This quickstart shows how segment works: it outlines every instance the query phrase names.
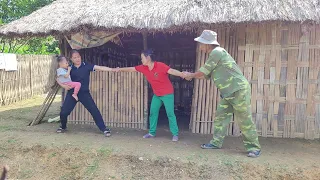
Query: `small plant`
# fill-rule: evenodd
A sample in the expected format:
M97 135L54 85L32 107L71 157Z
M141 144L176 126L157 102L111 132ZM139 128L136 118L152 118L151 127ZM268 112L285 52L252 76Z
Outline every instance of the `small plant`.
M16 143L18 141L14 139L10 139L6 142L11 143Z
M49 158L51 158L56 156L56 152L55 152L51 154L50 153Z
M100 155L108 157L109 156L110 156L113 151L110 149L102 148L101 147L98 151Z
M87 167L86 173L85 173L87 176L91 176L92 175L98 170L99 166L99 161L96 159L95 159L92 164L88 164Z
M20 171L19 174L19 179L26 179L31 178L33 173L32 172L31 170L22 170L24 171Z

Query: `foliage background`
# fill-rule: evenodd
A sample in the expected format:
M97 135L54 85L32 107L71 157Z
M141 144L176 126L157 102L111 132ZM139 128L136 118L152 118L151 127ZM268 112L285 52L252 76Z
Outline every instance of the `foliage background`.
M20 39L22 38L16 39L18 38L9 39L4 37L0 37L0 52L5 53L28 54L59 54L60 52L58 46L58 40L51 36L43 38L26 38ZM40 8L49 4L55 0L0 0L0 26L8 23L15 20L28 15Z

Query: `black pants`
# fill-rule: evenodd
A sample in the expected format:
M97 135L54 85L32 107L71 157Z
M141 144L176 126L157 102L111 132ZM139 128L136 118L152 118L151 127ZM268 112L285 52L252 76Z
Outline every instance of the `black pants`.
M108 128L106 127L101 114L94 101L89 91L87 91L83 92L79 91L78 96L79 101L83 104L85 108L89 111L93 118L95 122L98 127L102 132L106 130ZM70 114L74 108L77 102L72 96L73 91L68 91L64 102L61 109L60 116L61 124L61 128L66 129L67 122L67 118Z

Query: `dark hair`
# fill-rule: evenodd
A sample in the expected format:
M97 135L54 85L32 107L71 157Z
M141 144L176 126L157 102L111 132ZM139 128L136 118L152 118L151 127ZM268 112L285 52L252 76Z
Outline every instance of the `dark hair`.
M141 54L143 54L145 57L150 56L151 61L154 61L155 58L154 51L153 49L145 49L147 50L143 50L142 49Z
M76 53L80 54L77 50L73 49L70 51L70 59L74 53Z
M66 57L62 55L58 55L56 56L57 60L58 63L62 61L63 58L67 59L66 58Z

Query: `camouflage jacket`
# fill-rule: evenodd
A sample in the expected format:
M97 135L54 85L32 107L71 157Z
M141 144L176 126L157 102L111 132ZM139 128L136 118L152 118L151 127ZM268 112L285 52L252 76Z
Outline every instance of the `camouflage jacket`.
M199 71L204 73L206 78L207 79L211 78L214 82L216 86L220 91L222 97L227 97L239 90L242 89L250 87L248 82L237 65L235 61L231 56L224 48L220 47L215 47L217 48L213 49L204 65L199 69Z

